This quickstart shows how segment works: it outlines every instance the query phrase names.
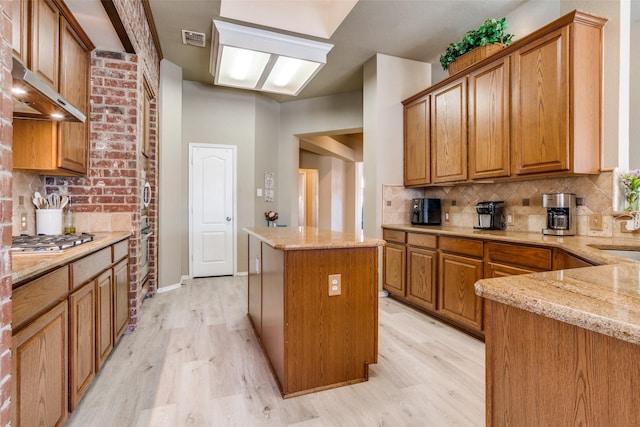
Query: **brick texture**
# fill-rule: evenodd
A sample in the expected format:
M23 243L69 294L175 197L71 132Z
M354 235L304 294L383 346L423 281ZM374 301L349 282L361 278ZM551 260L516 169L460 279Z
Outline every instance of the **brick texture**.
M8 426L11 422L11 322L12 318L11 305L11 264L9 252L11 246L12 224L12 156L11 147L13 110L10 91L12 83L11 72L12 49L11 45L12 29L10 3L2 1L0 5L0 139L0 286L0 426Z

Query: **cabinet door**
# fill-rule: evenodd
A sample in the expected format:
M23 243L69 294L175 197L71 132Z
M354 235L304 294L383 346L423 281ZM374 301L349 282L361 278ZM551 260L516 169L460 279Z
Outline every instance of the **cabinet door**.
M487 262L486 267L485 278L492 278L501 277L539 272L537 270L533 270L521 267L517 267L512 265L507 265L496 263L491 262Z
M516 174L527 174L545 172L566 171L570 168L569 157L569 93L568 28L562 28L516 51L512 56L513 64L513 87L512 122L514 166L512 171Z
M128 258L118 263L113 269L114 287L114 344L123 332L129 322L129 263Z
M12 426L63 426L68 414L67 405L68 352L67 329L67 301L65 300L46 313L39 317L27 327L14 335L12 339L12 405Z
M431 140L432 182L437 183L467 180L467 86L466 77L455 81L431 94Z
M12 37L13 55L19 59L22 63L27 64L28 62L28 9L28 2L15 0L10 2L12 10Z
M421 185L430 184L430 169L431 165L430 152L430 132L429 121L430 112L429 98L428 96L404 107L404 186Z
M69 296L69 337L70 351L69 378L70 384L69 389L69 410L73 411L88 388L95 375L95 349L96 345L95 310L95 281L91 281Z
M432 310L436 310L436 300L437 278L436 274L437 256L438 251L411 247L407 247L407 299L425 308Z
M509 56L497 62L470 74L468 79L469 99L468 109L469 153L469 179L479 179L509 176L510 166L509 162L510 140L510 83Z
M97 301L96 308L96 373L100 369L109 354L113 348L113 291L113 279L112 270L110 269L100 275L96 280Z
M384 279L383 288L393 294L401 296L405 296L405 277L406 257L405 246L389 243L387 243L384 248Z
M438 309L439 313L473 329L478 331L482 331L482 298L475 294L474 284L483 277L483 266L482 259L475 259L441 252L439 266L439 283L438 296L439 300Z
M61 95L88 117L89 113L88 106L89 58L86 47L65 19L61 19L60 64L60 91ZM88 122L88 118L85 123L69 122L59 122L57 167L84 174L87 170Z
M31 33L31 60L28 67L53 88L58 89L59 51L59 11L55 4L49 0L34 0L31 5L32 9Z

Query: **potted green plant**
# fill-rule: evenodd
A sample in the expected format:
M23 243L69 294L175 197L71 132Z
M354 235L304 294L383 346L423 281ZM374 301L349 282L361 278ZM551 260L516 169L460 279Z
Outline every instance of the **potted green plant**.
M451 43L447 48L444 54L440 56L440 62L444 70L449 70L450 75L464 68L498 50L512 42L513 35L505 32L507 26L506 17L500 19L488 19L476 30L466 32L459 43ZM493 46L493 49L485 49L485 56L476 58L463 64L459 63L455 70L450 67L458 61L459 57L479 47L484 47Z

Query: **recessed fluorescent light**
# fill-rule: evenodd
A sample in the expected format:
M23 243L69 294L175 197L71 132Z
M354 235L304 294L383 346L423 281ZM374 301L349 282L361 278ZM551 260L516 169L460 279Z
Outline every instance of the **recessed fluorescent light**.
M325 64L327 54L334 46L330 44L219 21L214 21L214 43L212 43L211 72L215 76L214 83L219 85L292 95L297 95Z

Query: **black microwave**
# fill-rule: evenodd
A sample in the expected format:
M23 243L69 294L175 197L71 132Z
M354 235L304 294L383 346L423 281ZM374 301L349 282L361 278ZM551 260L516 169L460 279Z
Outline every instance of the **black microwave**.
M411 225L441 225L441 199L425 198L412 199Z

